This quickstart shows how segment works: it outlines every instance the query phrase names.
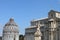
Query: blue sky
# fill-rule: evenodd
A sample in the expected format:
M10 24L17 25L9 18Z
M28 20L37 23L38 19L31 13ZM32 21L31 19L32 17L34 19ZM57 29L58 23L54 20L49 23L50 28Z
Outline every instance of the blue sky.
M43 18L48 16L48 12L51 10L60 11L60 0L0 0L0 35L2 35L2 30L6 22L7 23L11 17L13 17L15 21L19 26L20 34L24 34L25 32L25 28L29 27L30 25L30 21L34 19L36 19Z

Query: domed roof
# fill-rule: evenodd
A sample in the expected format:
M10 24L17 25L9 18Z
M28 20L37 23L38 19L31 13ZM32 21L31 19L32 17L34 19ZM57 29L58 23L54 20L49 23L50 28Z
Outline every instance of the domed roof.
M9 31L14 32L12 31L17 32L19 32L18 25L15 23L13 18L10 18L9 22L5 24L4 29L3 27L3 31L7 31L8 32Z
M17 24L15 23L13 18L10 18L9 22L4 25L7 26L11 26L9 25L17 26Z

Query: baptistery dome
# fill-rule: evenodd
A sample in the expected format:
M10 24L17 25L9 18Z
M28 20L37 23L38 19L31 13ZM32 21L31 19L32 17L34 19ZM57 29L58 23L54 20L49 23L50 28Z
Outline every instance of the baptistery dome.
M19 40L19 31L18 26L15 22L13 18L10 18L10 19L5 25L3 29L3 40Z
M15 23L13 18L10 18L9 22L5 24L4 29L3 27L3 31L7 31L14 32L19 32L18 27L19 26Z

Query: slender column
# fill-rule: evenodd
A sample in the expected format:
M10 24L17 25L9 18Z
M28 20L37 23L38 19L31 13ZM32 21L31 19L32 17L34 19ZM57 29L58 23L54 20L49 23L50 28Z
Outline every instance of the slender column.
M53 32L54 30L53 26L53 22L51 22L51 25L49 29L49 40L54 40L54 36Z

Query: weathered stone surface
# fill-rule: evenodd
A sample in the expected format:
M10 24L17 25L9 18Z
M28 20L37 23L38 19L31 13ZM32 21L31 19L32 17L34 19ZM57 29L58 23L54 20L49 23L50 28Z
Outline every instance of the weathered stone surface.
M10 18L9 22L5 24L4 28L3 29L3 33L2 40L19 40L19 32L18 25L15 23L13 18Z
M25 29L25 38L23 39L28 40L60 40L60 12L59 12L52 10L48 13L48 17L46 18L45 18L34 20L31 21L31 27ZM36 26L39 24L39 27ZM38 29L39 29L39 30L38 31Z

